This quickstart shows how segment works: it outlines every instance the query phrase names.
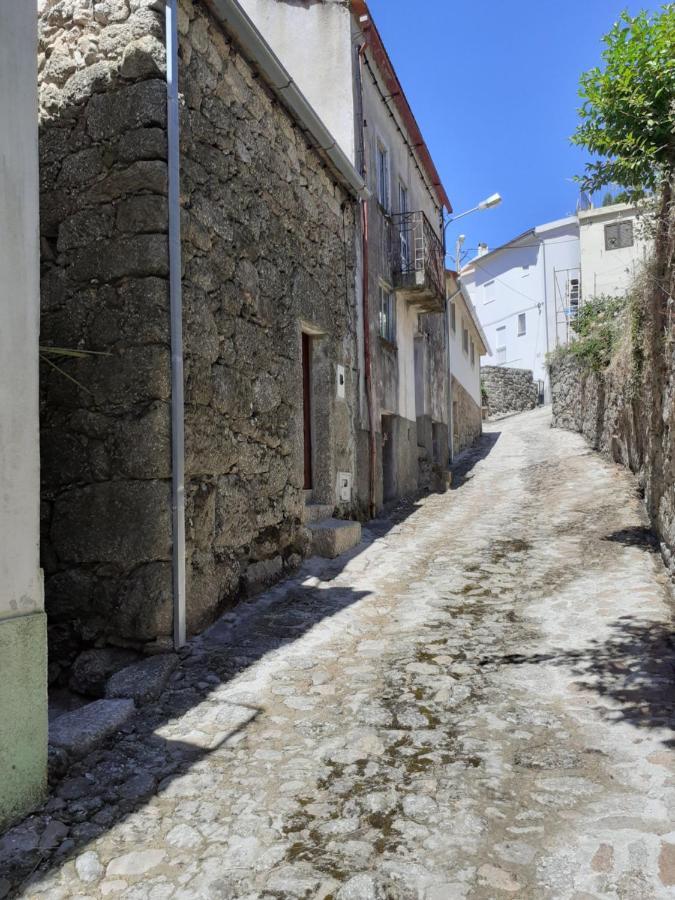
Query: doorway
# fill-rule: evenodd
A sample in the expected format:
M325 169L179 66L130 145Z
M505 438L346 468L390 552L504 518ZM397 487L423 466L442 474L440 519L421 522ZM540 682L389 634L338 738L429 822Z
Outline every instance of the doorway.
M383 415L381 422L382 448L383 501L386 503L394 499L396 495L395 462L393 424L393 417L390 415Z
M302 332L302 365L303 387L303 421L304 443L304 489L309 491L313 489L312 444L312 431L311 384L311 340L309 334Z

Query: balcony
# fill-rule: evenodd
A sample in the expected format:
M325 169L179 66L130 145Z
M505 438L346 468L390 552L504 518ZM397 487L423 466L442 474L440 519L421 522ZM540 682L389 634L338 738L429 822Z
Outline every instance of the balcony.
M425 313L439 313L443 311L446 293L445 289L443 245L426 216L423 212L396 213L391 216L391 254L393 285L396 292Z

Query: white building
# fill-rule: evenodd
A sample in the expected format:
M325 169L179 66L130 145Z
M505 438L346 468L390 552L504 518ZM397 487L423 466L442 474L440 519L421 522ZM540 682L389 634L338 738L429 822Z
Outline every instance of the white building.
M609 206L589 209L578 213L582 277L582 301L603 295L616 296L624 295L631 282L651 252L652 242L645 234L642 212L639 207L629 204L614 204Z
M546 354L569 339L569 323L579 306L581 281L578 224L576 215L532 228L500 247L483 253L470 262L462 271L462 280L467 288L493 352L483 361L487 365L501 365L532 370L535 380L543 382L547 393Z
M23 0L2 0L0 14L0 119L5 125L0 131L0 357L4 369L0 386L0 724L0 828L38 803L46 789L47 749L46 646L46 621L38 553L39 537L38 347L39 311L37 72L36 50L37 36L36 6Z

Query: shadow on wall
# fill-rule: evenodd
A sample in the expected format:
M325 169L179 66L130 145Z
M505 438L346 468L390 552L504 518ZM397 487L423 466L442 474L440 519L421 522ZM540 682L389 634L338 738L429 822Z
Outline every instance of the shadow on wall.
M586 647L576 650L555 648L551 653L526 655L516 654L483 658L480 665L522 665L545 664L568 668L576 678L576 685L583 690L592 691L608 703L601 703L594 709L606 720L613 722L625 722L637 728L675 729L675 696L673 692L673 678L675 674L675 638L672 630L667 624L644 621L632 616L623 616L611 626L612 634L605 640L591 640ZM675 746L675 739L662 741L667 746Z

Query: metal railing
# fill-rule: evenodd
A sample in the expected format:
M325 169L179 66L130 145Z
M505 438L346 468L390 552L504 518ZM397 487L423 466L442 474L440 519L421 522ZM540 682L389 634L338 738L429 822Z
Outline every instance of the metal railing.
M394 287L398 289L421 290L432 291L440 298L445 297L443 245L425 214L421 211L391 214L391 258Z

